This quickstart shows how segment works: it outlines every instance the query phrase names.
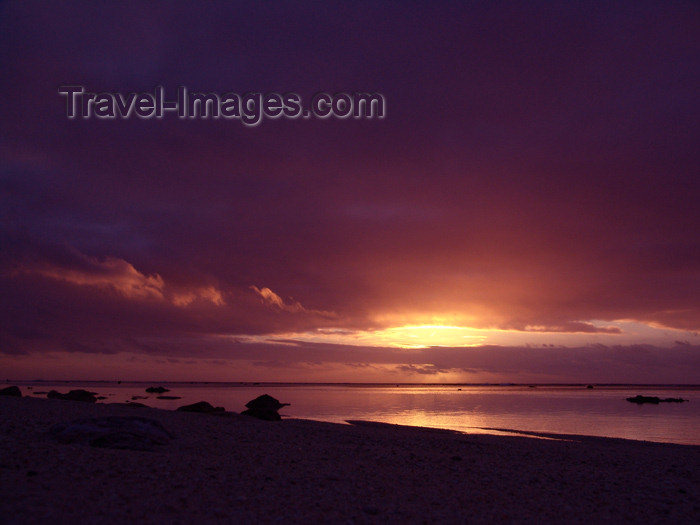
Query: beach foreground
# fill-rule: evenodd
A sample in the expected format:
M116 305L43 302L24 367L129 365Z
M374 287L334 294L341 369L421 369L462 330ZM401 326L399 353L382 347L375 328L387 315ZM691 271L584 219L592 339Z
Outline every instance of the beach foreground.
M303 420L263 421L235 414L222 416L49 399L0 397L0 523L359 523L511 523L534 522L561 523L680 523L695 519L700 511L700 447L578 436L544 439L522 436L467 435L448 431L367 423L344 425ZM101 448L82 443L62 443L48 433L52 427L79 419L110 416L147 418L160 423L173 438L148 450Z

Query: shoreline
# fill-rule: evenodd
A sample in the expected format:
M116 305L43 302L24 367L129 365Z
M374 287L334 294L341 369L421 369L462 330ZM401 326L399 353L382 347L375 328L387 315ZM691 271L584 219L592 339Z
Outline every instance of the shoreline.
M0 463L1 486L0 523L183 523L202 522L225 523L432 523L498 523L540 520L551 523L574 523L612 521L675 523L691 520L700 510L700 447L588 436L555 436L553 440L511 435L467 434L447 430L369 422L342 424L299 419L270 422L230 413L229 417L155 409L26 397L0 397L2 459ZM57 443L48 432L53 426L80 419L112 416L147 418L161 424L174 438L150 451L100 448L81 443Z
M439 408L430 396L421 396L435 387L385 385L381 388L360 386L287 384L225 385L206 383L180 384L151 382L135 383L46 383L20 384L23 394L32 397L46 396L49 390L65 391L80 388L97 393L100 402L140 402L155 408L174 410L180 406L205 399L228 410L242 411L246 402L265 392L292 405L281 412L283 417L335 422L343 422L348 419L363 419L405 425L425 426L462 431L468 433L510 434L514 432L545 432L571 435L590 434L598 436L681 444L700 445L700 408L697 390L675 387L602 387L590 389L581 386L533 387L528 386L454 387L440 386L436 393L443 394ZM684 406L642 407L630 405L625 399L640 394L664 397L681 397L692 401ZM165 394L143 393L155 385L166 386L170 391ZM384 408L396 402L398 397L408 410L389 411ZM483 409L473 410L478 405Z

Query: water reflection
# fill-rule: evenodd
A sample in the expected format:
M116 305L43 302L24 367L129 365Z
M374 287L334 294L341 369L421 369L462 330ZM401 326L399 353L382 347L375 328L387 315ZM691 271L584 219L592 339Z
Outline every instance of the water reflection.
M263 384L259 385L164 383L170 390L169 395L182 397L176 400L163 400L154 395L140 401L157 408L174 409L181 405L204 400L231 411L242 412L246 403L264 392L292 405L281 410L282 416L321 420L341 423L351 419L451 429L468 432L484 432L483 428L497 428L536 432L593 435L700 445L700 387L626 387L616 386L587 389L583 386L539 386L533 389L526 386L432 386L414 385L388 386ZM152 385L137 383L67 383L55 384L32 384L34 392L56 389L60 391L79 388L95 391L107 397L106 402L125 402L135 395L146 396L145 388ZM690 403L639 406L626 402L625 398L638 394L688 398Z

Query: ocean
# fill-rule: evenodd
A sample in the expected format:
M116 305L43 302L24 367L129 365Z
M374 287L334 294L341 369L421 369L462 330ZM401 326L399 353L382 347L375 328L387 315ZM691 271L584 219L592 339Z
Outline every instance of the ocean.
M203 400L230 411L239 412L245 410L245 403L262 394L268 394L289 405L279 411L284 418L300 418L341 423L351 420L365 420L397 424L450 429L470 433L502 433L509 431L579 434L671 443L700 445L700 385L590 385L557 385L357 384L243 383L132 382L49 381L13 382L20 387L24 395L43 397L52 389L63 392L80 387L104 397L100 402L140 402L155 408L170 409ZM638 394L663 398L683 398L690 402L636 405L625 400ZM163 386L170 391L164 394L180 399L159 399L158 394L147 394L145 389L151 386Z

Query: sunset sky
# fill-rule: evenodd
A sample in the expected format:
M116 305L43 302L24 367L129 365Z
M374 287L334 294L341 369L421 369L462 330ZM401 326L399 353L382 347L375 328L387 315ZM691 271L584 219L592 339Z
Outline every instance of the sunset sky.
M602 2L522 1L434 2L2 2L0 12L0 378L16 379L417 382L605 382L700 383L700 3L690 0ZM307 102L316 93L380 92L386 100L384 119L267 119L253 127L232 119L140 119L68 119L59 86L80 85L90 92L143 93L160 86L174 98L179 86L206 93L297 93Z

